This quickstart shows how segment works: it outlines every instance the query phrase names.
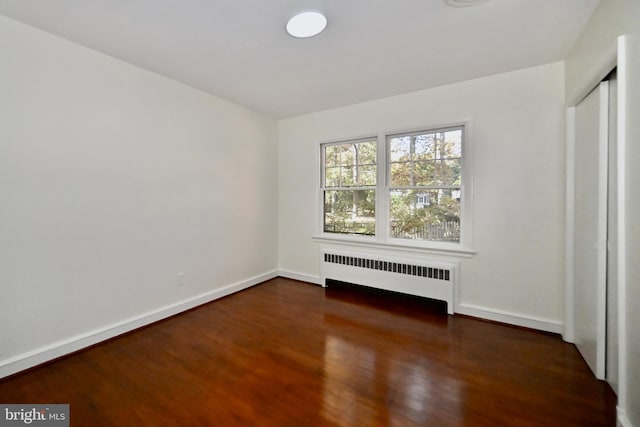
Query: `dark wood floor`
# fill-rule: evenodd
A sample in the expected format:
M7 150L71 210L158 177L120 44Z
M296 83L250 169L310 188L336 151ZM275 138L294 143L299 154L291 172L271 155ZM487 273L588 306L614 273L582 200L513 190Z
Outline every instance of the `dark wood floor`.
M564 343L558 336L457 316L447 316L443 306L425 300L345 289L329 289L284 279L276 279L15 377L0 381L0 403L70 403L72 426L429 426L615 426L615 396L607 385L594 379L573 345Z

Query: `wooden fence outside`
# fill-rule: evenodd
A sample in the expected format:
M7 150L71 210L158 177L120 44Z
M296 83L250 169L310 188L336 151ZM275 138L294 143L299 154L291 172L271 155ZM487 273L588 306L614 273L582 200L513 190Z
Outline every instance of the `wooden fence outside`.
M445 222L433 224L425 224L422 226L404 230L397 224L391 224L390 233L390 237L395 238L403 238L419 240L424 240L450 242L459 242L460 238L460 223L457 221L445 221Z

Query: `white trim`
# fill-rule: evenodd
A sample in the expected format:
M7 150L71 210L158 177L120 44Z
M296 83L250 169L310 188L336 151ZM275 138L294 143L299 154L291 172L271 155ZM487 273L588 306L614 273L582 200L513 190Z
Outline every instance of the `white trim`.
M590 343L595 338L595 360L588 362L597 379L605 379L606 361L606 315L607 271L608 179L609 119L609 82L601 81L587 96L597 97L597 119L598 132L596 144L598 165L596 170L597 176L597 221L595 233L596 240L595 315L595 337L588 337L586 342ZM575 342L575 300L576 296L575 277L575 239L576 235L575 222L576 154L577 150L576 131L576 107L569 107L567 111L567 145L566 208L565 277L565 305L565 330L562 337L569 342Z
M622 34L617 40L600 55L600 61L594 64L588 69L581 71L589 76L584 80L584 84L571 94L567 94L567 105L575 106L617 65L618 94L617 109L617 190L618 260L618 357L618 423L625 427L631 427L631 424L626 416L628 377L626 306L627 286L626 263L626 162L626 145L627 117L626 112L628 81L627 49L628 37ZM574 302L567 300L567 304Z
M568 342L574 343L574 272L573 268L574 258L574 246L575 222L574 224L575 214L575 119L576 107L568 107L566 114L566 156L565 217L565 320L563 335L563 339Z
M521 314L510 312L464 303L457 303L457 294L454 300L456 314L461 314L502 323L534 329L554 333L561 334L564 328L561 322L533 316L526 316ZM279 270L278 275L284 277L309 283L323 285L321 276L311 275L284 270Z
M600 61L590 69L582 69L582 74L586 77L582 86L576 88L572 94L567 94L567 106L577 106L596 86L616 67L618 55L620 51L618 45L618 49L616 49L616 43L611 43L600 55Z
M459 303L454 311L458 314L461 314L518 326L560 334L562 333L564 328L562 322L533 316L526 316L521 314L494 309L465 303Z
M600 124L599 141L599 161L598 170L599 174L598 193L601 199L598 208L598 261L597 269L598 273L597 294L597 337L596 378L605 380L606 362L606 311L607 305L606 301L607 279L607 253L608 237L607 233L608 217L608 170L609 128L609 81L604 81L599 84L600 103L599 108L600 115L599 120Z
M299 281L315 284L323 286L322 280L320 276L311 275L303 273L296 272L288 270L278 270L278 276Z
M278 276L278 272L274 270L245 280L234 283L176 303L154 310L96 329L62 340L53 343L4 360L0 361L0 379L8 376L39 365L63 356L99 343L188 310L198 306L246 289Z
M433 247L414 246L386 243L381 243L373 240L353 239L333 237L313 236L313 240L320 243L326 243L353 247L358 246L367 249L384 249L409 253L464 258L472 258L476 253L475 251L466 249L433 248Z
M619 404L616 408L617 412L617 420L618 426L623 427L633 427L632 423L631 422L627 416L626 412Z
M387 147L386 136L384 132L379 132L378 137L377 156L378 164L384 167L378 167L377 183L381 184L376 186L378 190L376 196L376 242L380 244L384 244L388 242L390 233L389 225L390 215L389 209L390 203L389 193L387 188L388 176L388 170L387 166L389 157L386 147ZM332 236L325 236L330 238Z
M474 122L470 119L463 122L464 126L462 153L463 157L462 180L462 192L463 196L461 200L461 234L460 241L461 249L472 248L474 244L474 234L475 226L474 203L475 160L474 151Z
M628 381L628 365L627 354L628 350L626 313L627 305L626 244L626 158L627 113L626 109L628 84L629 77L628 73L626 44L627 40L625 36L619 36L617 42L617 61L618 65L617 72L618 97L617 106L617 193L618 255L618 366L618 397L619 419L621 413L628 426L632 426L624 414L627 407Z

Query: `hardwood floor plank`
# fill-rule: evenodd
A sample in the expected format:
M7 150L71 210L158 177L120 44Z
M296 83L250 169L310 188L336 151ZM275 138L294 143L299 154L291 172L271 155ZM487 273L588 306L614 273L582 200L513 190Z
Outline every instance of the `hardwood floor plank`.
M615 426L615 396L606 383L595 380L573 345L567 344L555 335L458 316L448 316L443 304L423 299L344 287L326 289L281 277L0 382L0 403L70 403L72 426L426 426Z

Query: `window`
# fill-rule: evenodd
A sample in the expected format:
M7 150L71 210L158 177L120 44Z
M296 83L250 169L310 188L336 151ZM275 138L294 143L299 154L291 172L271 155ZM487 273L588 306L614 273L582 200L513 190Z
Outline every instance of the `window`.
M367 236L372 242L441 247L461 244L461 234L465 189L463 185L464 169L463 149L465 134L464 125L387 135L383 138L372 138L321 144L321 189L323 205L323 232L333 235L354 235Z
M395 238L460 243L460 212L461 190L462 147L463 127L391 135L387 137L389 193L389 238Z
M326 144L322 146L323 167L322 172L322 186L324 205L324 215L323 228L324 232L346 234L375 235L375 226L376 180L377 168L376 149L377 143L376 138L332 144Z

